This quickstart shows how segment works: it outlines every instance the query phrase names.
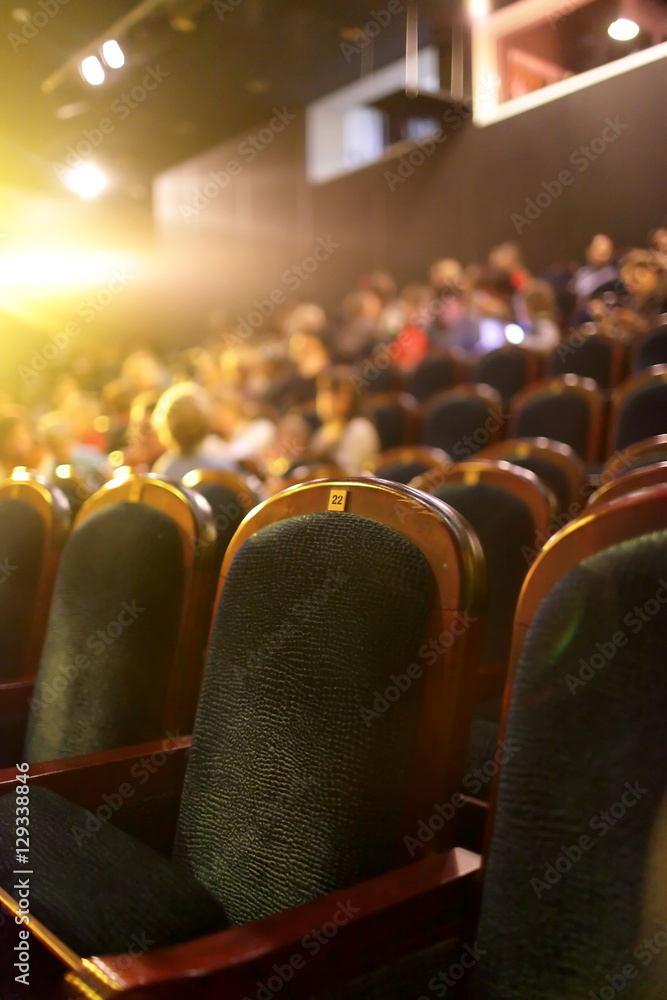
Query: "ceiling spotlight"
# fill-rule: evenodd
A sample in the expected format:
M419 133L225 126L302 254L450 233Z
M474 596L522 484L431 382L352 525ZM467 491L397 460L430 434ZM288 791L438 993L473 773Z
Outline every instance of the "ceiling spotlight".
M105 80L105 74L101 63L96 56L89 56L82 61L81 68L81 72L84 79L90 84L94 86L100 85Z
M611 23L608 28L608 35L615 40L622 41L627 41L635 38L638 34L640 29L636 22L626 18L619 18Z
M102 55L104 60L109 67L115 69L122 67L124 65L125 59L123 52L118 42L114 40L107 40L102 46Z
M92 163L84 162L74 167L68 171L64 179L65 185L80 197L86 200L96 198L108 185L107 177L101 170Z

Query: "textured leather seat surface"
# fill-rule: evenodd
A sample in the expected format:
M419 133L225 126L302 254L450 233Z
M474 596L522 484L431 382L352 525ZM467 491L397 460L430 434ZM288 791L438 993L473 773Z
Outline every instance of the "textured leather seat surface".
M45 788L30 784L30 865L25 868L28 873L30 912L81 955L123 953L142 942L152 941L151 948L185 941L227 926L223 909L195 879L145 845ZM11 891L20 877L14 874L16 867L16 796L12 793L0 797L0 886ZM0 936L19 941L13 923Z
M3 498L0 502L0 682L16 679L21 669L21 652L30 630L41 570L44 539L44 527L38 512L26 502L11 498Z
M373 718L363 715L411 663L419 663L419 649L426 635L434 585L431 571L422 553L406 538L384 525L354 514L318 512L289 518L258 531L240 549L231 565L217 614L183 794L175 857L218 897L234 924L265 916L381 873L396 863L400 816L409 772L420 693L419 678Z
M586 1000L619 994L629 1000L658 1000L667 996L667 814L664 806L667 783L667 675L667 531L609 548L569 572L542 602L528 632L514 683L506 733L521 748L501 770L495 823L484 885L478 940L486 955L477 967L470 1000L497 1000L508 995L517 1000Z
M182 612L185 573L180 536L173 520L158 510L139 503L122 502L97 511L70 536L61 559L33 701L26 744L26 759L32 762L90 753L160 738L171 664Z

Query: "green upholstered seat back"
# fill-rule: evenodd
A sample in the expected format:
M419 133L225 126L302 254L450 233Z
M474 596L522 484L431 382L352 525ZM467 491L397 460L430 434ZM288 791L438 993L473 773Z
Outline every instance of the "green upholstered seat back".
M664 795L667 785L667 531L609 548L570 571L541 603L528 632L517 669L505 737L518 749L501 771L496 816L485 879L478 942L485 955L476 970L470 1000L536 1000L587 1000L620 995L634 1000L665 997L667 945L667 815ZM664 944L652 954L642 943L657 938Z
M185 590L185 566L180 536L174 521L162 512L141 503L119 502L90 515L70 536L61 559L31 711L26 744L26 759L32 762L91 753L164 737L163 721Z
M383 872L397 861L400 817L409 777L422 679L416 678L400 692L391 680L417 662L427 629L435 582L425 557L410 541L387 526L354 514L319 512L292 517L259 530L240 548L230 567L216 617L182 800L175 858L217 896L234 924L268 915Z

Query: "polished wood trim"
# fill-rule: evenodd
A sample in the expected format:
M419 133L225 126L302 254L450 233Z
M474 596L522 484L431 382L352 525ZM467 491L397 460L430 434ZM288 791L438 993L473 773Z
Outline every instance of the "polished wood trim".
M600 505L645 488L667 483L667 461L637 469L610 481L598 489L591 497L588 504L588 508Z
M11 499L18 500L34 508L41 520L44 532L40 575L32 611L32 623L21 654L21 668L18 677L11 680L26 680L35 677L39 665L57 571L62 551L69 535L71 524L70 506L64 494L56 487L49 485L45 479L22 468L16 468L10 477L0 483L0 499Z
M98 969L102 983L113 982L129 1000L156 998L180 1000L189 995L213 997L254 995L258 980L265 981L272 973L272 965L287 963L294 954L302 955L305 965L297 970L289 985L289 997L303 998L353 979L390 958L397 959L417 948L463 934L466 927L467 901L480 868L480 856L458 847L305 904L297 908L183 944L134 956L129 964L124 956L101 956L90 959L87 968L92 975ZM350 917L316 954L303 954L304 940L311 938L314 931L330 923L336 911Z
M232 540L223 561L218 591L220 601L228 571L238 550L257 531L281 520L305 513L327 511L331 490L347 491L346 512L367 517L391 527L418 547L429 563L436 585L427 641L444 648L443 635L458 635L458 617L467 613L472 624L424 670L418 734L409 786L411 799L406 803L399 846L400 857L409 859L402 835L412 835L419 821L431 813L435 803L447 801L460 788L474 699L479 649L486 613L486 566L479 541L469 525L449 505L401 484L375 479L346 479L315 481L290 488L264 502L243 521ZM423 850L451 848L453 824L447 825L440 843L430 842ZM329 512L332 517L341 516L335 511Z
M623 475L625 470L638 459L648 454L654 453L666 456L663 460L667 460L667 434L663 434L644 439L622 450L612 454L604 466L601 478L604 481Z
M589 411L589 422L585 455L581 456L584 460L590 463L599 461L600 455L605 405L604 398L596 383L592 379L579 377L573 374L567 374L562 376L545 378L525 388L512 399L510 421L508 429L508 437L514 437L519 417L524 406L538 398L559 394L570 394L578 396L586 401Z
M384 451L367 466L367 470L375 475L381 472L382 468L391 464L405 464L420 463L429 468L438 468L452 464L452 460L444 450L427 446L411 445L405 445Z
M288 488L316 480L342 477L346 475L345 471L333 463L324 461L312 462L304 461L304 463L285 475L280 482L277 492L281 492Z
M253 475L244 475L232 471L222 470L198 469L187 473L181 481L183 486L196 491L200 485L213 484L229 490L237 496L241 512L246 515L265 498L263 484Z
M612 392L611 407L607 448L607 454L611 455L614 451L620 422L624 405L630 397L640 392L650 391L651 387L667 381L667 365L657 365L646 369L628 378Z
M480 460L505 461L511 463L514 457L521 459L535 457L558 467L567 478L570 503L580 501L582 490L587 481L586 467L583 461L569 445L543 437L534 438L513 438L491 444L480 450L474 458Z
M142 503L160 511L174 522L180 535L185 573L184 597L177 639L170 665L165 664L165 669L169 669L170 678L162 729L190 733L194 720L204 668L204 657L211 618L216 583L215 574L216 535L211 508L202 495L186 487L167 482L152 474L132 474L106 484L84 503L76 518L73 531L77 531L86 520L108 506L121 502Z

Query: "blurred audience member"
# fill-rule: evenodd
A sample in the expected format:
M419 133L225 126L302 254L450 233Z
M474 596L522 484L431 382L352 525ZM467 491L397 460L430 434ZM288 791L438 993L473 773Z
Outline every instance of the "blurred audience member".
M310 452L314 458L330 461L349 473L360 473L367 463L380 453L380 441L375 427L369 420L360 415L361 396L354 391L352 379L353 370L339 365L321 374L317 381L317 412L322 424L311 439Z
M557 321L555 294L553 288L546 281L532 279L524 286L523 295L528 323L524 345L533 349L543 351L550 351L560 343L560 331Z
M180 481L185 474L196 469L235 469L234 463L220 455L215 438L211 433L211 414L209 401L201 386L191 382L174 385L162 394L153 413L153 423L165 452L154 463L152 471L166 478Z

